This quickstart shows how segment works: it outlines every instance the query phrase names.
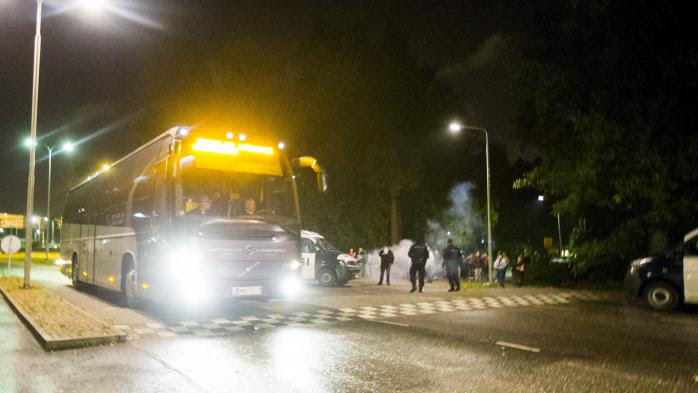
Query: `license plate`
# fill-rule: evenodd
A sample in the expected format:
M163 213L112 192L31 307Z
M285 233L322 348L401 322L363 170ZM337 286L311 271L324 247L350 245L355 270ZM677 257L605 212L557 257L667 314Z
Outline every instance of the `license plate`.
M232 287L232 291L231 295L234 296L246 296L261 295L262 293L262 287L260 286L246 286L242 287Z

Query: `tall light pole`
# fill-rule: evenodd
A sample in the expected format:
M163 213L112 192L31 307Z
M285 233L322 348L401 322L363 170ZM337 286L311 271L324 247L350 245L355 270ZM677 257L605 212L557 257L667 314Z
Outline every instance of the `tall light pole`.
M37 135L36 131L37 125L38 99L39 80L41 41L41 25L43 0L36 0L37 4L36 30L34 44L33 80L32 97L31 124L30 149L27 198L27 210L25 220L25 252L24 275L24 288L30 288L31 255L32 247L33 229L32 224L30 219L33 215L34 191L35 173L35 155ZM82 0L83 6L92 8L102 5L103 1L95 0Z
M30 277L31 257L33 234L33 227L30 219L33 215L33 210L35 171L35 157L38 102L39 74L41 38L41 20L43 0L37 0L37 11L36 30L34 44L33 83L32 98L31 121L30 151L27 195L27 209L25 219L25 252L24 275L24 288L30 288Z
M557 218L557 226L558 232L559 248L560 256L563 256L563 248L561 232L560 214L558 213L556 214ZM538 201L542 203L545 199L544 195L539 195L537 199Z
M488 279L490 286L493 282L492 244L491 223L491 203L490 170L489 149L488 132L485 128L469 126L465 126L458 122L452 122L449 126L449 131L455 134L460 132L460 131L469 129L483 132L485 136L486 167L486 179L487 201L487 238L488 252Z

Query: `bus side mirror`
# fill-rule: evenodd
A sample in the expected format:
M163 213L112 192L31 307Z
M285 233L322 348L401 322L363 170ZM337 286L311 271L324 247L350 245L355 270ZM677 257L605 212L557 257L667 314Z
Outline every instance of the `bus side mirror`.
M297 167L302 168L310 168L316 173L317 183L318 190L323 193L327 191L327 178L325 170L322 168L314 157L307 156L303 156L293 160L293 162Z

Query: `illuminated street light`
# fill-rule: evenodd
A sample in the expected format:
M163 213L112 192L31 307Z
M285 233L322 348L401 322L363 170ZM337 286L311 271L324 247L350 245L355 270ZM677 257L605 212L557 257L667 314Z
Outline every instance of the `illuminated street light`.
M487 229L488 267L488 281L491 286L493 282L493 264L491 226L491 216L490 175L489 152L489 144L488 131L484 128L464 125L456 121L450 123L448 128L450 133L457 134L463 130L469 129L483 132L485 134L486 172L487 203Z
M544 195L539 195L537 198L537 199L539 202L543 202L545 200Z
M44 145L48 152L48 175L47 198L47 208L46 212L47 214L46 221L48 222L50 219L51 211L50 207L51 203L51 191L52 169L52 158L53 154L54 146ZM47 226L47 232L45 248L46 258L48 261L49 257L49 244L53 237L53 222L51 221ZM63 151L69 153L74 150L74 145L70 142L65 142L63 145ZM25 141L25 146L31 147L31 138L27 138ZM39 144L35 142L34 146L35 147ZM50 237L49 234L49 229L48 225L50 225Z
M99 12L105 8L106 8L106 1L104 0L81 0L80 2L83 9L89 13L93 14Z
M102 171L106 171L110 169L110 165L108 164L103 164L101 168L102 168Z
M278 144L278 148L279 150L283 150L285 147L285 143L283 142L279 142Z
M244 134L240 134L238 138L239 138L240 141L245 141L246 139L246 135Z

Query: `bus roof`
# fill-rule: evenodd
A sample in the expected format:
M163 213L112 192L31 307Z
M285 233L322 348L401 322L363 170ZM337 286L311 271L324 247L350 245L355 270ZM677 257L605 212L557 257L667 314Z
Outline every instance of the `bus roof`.
M115 166L141 151L142 150L163 139L164 137L169 136L173 137L177 133L181 127L173 127L154 138L148 142L142 145L135 150L129 153L110 165L110 168ZM69 189L69 193L80 187L95 179L105 172L103 170L96 175L85 180L81 182Z

